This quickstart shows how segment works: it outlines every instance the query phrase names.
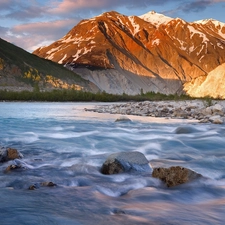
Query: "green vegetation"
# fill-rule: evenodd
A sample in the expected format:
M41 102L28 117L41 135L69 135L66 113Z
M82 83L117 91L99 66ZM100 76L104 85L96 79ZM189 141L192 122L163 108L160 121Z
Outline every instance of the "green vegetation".
M2 75L4 75L4 70L10 72L14 78L21 82L24 82L33 86L37 83L43 85L51 78L55 80L62 80L66 82L71 79L74 83L84 86L88 86L89 82L80 77L80 76L58 64L49 60L43 59L33 54L31 54L20 48L0 38L0 71L2 71Z
M166 95L158 93L149 92L149 93L134 96L126 95L127 94L117 95L109 94L105 92L94 93L74 90L55 90L48 92L40 92L38 86L35 86L33 92L25 91L19 92L5 91L7 90L0 91L0 101L58 101L62 102L67 101L94 101L105 102L128 101L141 101L148 100L152 101L169 100L187 100L191 98L183 94L182 96L175 95Z
M213 105L213 98L212 98L208 96L207 96L202 99L202 100L204 104L205 107L209 107Z

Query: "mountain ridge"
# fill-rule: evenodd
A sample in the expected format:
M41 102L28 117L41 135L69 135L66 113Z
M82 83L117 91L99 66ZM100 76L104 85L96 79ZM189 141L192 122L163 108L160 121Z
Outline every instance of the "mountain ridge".
M39 56L59 63L79 74L84 78L92 81L102 90L110 93L119 94L123 93L134 94L151 91L169 94L188 92L182 88L184 84L193 80L200 76L207 76L209 72L225 62L225 26L222 22L211 20L200 21L189 23L179 18L170 18L152 11L139 17L137 16L126 16L113 11L104 13L96 17L86 20L82 20L63 37L57 41L48 46L37 49L32 53Z
M0 38L0 90L17 91L24 91L22 90L32 91L37 88L43 91L50 91L56 89L71 89L91 91L98 91L97 87L74 73L51 61L40 58Z

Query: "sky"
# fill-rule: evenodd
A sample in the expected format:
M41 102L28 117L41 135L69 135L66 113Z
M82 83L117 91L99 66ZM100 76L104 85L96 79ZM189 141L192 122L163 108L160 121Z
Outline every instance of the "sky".
M0 38L12 43L24 49L30 53L39 47L48 45L61 38L79 22L80 20L94 17L108 11L115 11L128 16L134 15L139 16L153 10L157 12L176 19L178 17L188 22L192 22L197 20L213 18L221 22L225 23L225 0L140 0L0 0Z

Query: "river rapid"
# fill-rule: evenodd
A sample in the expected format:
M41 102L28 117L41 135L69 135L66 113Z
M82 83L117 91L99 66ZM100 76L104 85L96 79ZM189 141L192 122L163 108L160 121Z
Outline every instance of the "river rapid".
M130 116L131 122L114 122L120 115L102 114L85 111L84 108L92 108L102 103L54 103L0 102L0 146L16 148L23 154L24 158L0 164L0 224L5 225L62 225L121 224L125 225L138 224L196 224L224 224L225 214L225 125L201 124L194 121L144 117ZM204 178L185 184L168 189L161 181L152 177L150 172L125 173L114 175L102 175L99 170L109 154L123 151L141 151L149 161L152 167L179 165L190 169L202 174ZM4 172L5 168L11 164L18 164L23 165L23 169L8 172ZM50 181L58 185L53 187L45 187L38 184ZM179 134L175 131L180 127L187 127L189 132ZM27 190L32 185L36 185L36 190Z

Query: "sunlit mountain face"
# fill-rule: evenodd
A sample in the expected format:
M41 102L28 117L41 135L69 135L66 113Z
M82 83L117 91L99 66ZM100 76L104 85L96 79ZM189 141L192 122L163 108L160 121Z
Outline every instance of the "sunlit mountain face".
M140 90L144 92L159 92L167 94L182 93L187 93L192 94L193 85L196 81L200 86L208 75L212 71L225 62L225 24L212 19L193 22L189 23L179 18L170 18L152 11L146 14L139 16L127 16L114 12L107 12L91 19L83 20L62 38L48 46L37 49L34 53L39 56L53 61L63 65L79 74L84 78L94 82L100 89L110 93L120 93L135 94L140 93Z

